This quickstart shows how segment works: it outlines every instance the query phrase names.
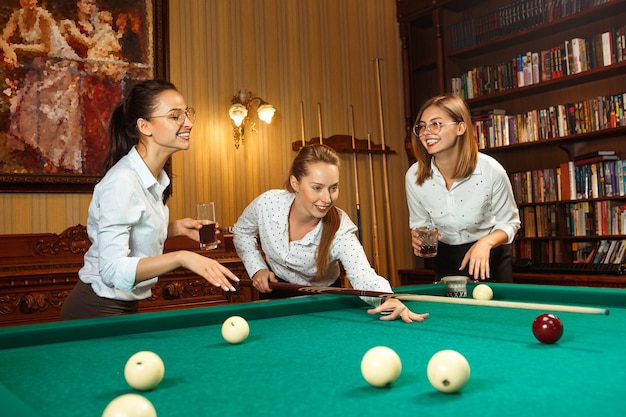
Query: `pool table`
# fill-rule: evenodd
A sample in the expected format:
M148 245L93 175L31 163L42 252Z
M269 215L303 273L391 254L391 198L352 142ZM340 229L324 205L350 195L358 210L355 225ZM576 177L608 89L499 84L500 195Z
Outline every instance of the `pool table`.
M540 286L517 284L492 284L495 299L539 303L595 306L609 308L610 315L557 313L565 327L561 340L552 346L539 343L530 329L536 315L550 311L424 302L406 302L414 312L430 312L430 317L423 323L384 322L366 312L368 307L359 297L342 295L308 295L295 298L163 312L142 313L126 316L0 328L0 408L4 417L100 416L108 403L121 394L136 392L125 383L123 371L126 360L137 351L150 350L160 355L166 365L165 378L154 390L141 393L153 403L160 417L189 416L450 416L626 416L626 292L621 289ZM471 377L464 389L455 395L436 392L427 379L426 368L431 355L444 348L460 351L471 364ZM402 361L402 374L390 388L376 388L367 384L360 372L360 359L370 347L384 345L396 350ZM232 314L246 317L252 331L243 344L230 345L221 338L221 323ZM398 291L443 296L446 287L440 284L403 287ZM469 295L474 284L468 284Z

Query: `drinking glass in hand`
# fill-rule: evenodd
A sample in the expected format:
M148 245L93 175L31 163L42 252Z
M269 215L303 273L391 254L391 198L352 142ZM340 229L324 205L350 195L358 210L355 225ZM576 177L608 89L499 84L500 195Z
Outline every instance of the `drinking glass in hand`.
M200 248L203 250L207 250L216 249L218 245L217 240L216 231L215 202L204 202L202 203L197 203L197 219L210 222L208 224L204 224L199 231L200 239Z
M422 226L415 229L421 242L421 248L418 256L425 258L429 258L437 256L438 246L438 238L439 234L437 229L433 227L426 226Z

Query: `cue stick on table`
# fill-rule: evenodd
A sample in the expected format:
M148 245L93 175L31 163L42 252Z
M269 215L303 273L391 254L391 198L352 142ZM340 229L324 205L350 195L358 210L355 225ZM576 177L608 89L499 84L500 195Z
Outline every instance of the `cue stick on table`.
M403 293L395 293L350 289L351 288L306 286L282 282L269 282L271 289L298 292L305 294L332 294L358 296L371 297L384 299L389 298L394 298L403 301L420 301L440 303L471 305L479 306L509 308L532 310L541 310L598 315L609 315L609 310L605 308L561 305L552 304L532 303L508 301L488 300L479 300L471 298L465 298L415 294ZM252 286L252 281L240 281L240 285L248 286Z

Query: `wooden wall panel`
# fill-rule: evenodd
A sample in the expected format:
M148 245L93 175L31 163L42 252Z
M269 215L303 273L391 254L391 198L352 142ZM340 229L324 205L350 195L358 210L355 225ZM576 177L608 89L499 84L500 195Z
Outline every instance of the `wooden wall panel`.
M350 133L349 106L354 106L357 137L365 139L370 132L373 142L380 143L381 138L374 58L381 58L382 93L386 143L397 153L388 156L390 187L393 211L393 233L397 268L413 268L415 261L411 252L407 227L408 217L404 194L404 174L408 166L404 146L401 50L394 0L170 0L170 77L198 113L192 136L191 150L174 156L174 194L170 204L172 218L194 216L195 201L208 199L217 201L217 216L223 228L232 225L240 213L253 198L267 189L281 187L294 154L291 143L302 138L300 107L303 102L306 139L319 136L317 102L321 105L324 136ZM0 194L0 233L58 233L73 225L85 222L90 195ZM227 115L231 97L241 88L246 88L276 106L277 112L272 125L257 123L258 133L247 132L244 145L237 150L233 145L231 125ZM375 186L370 186L366 155L358 155L364 246L368 255L372 255L370 194L373 190L376 197L383 276L388 274L381 155L374 156ZM352 155L342 156L343 164L339 205L356 220Z

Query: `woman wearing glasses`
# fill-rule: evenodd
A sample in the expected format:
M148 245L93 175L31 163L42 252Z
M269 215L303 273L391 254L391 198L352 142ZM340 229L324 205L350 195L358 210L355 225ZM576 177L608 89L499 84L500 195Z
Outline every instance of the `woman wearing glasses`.
M172 83L150 80L136 85L125 100L118 104L112 114L110 125L110 144L105 163L105 175L95 187L88 214L87 229L91 245L85 256L84 265L79 272L79 281L64 303L60 319L75 319L123 314L137 311L138 301L149 297L158 276L181 267L188 269L203 277L213 285L227 291L235 291L230 281L239 281L235 275L216 261L190 251L179 251L162 254L166 238L183 235L198 241L200 222L187 218L169 223L169 212L166 202L171 193L170 180L164 168L172 154L189 148L195 112L187 106L184 99Z
M434 259L433 268L437 279L452 275L466 275L475 279L508 282L512 282L512 257L510 244L520 226L519 214L507 173L495 159L479 152L469 110L465 102L456 96L447 95L430 98L421 108L416 119L412 137L412 148L417 160L407 171L405 181L407 199L410 217L409 223L412 230L421 226L435 225L440 234L438 252ZM416 255L421 247L421 242L416 233L412 231L412 245Z

